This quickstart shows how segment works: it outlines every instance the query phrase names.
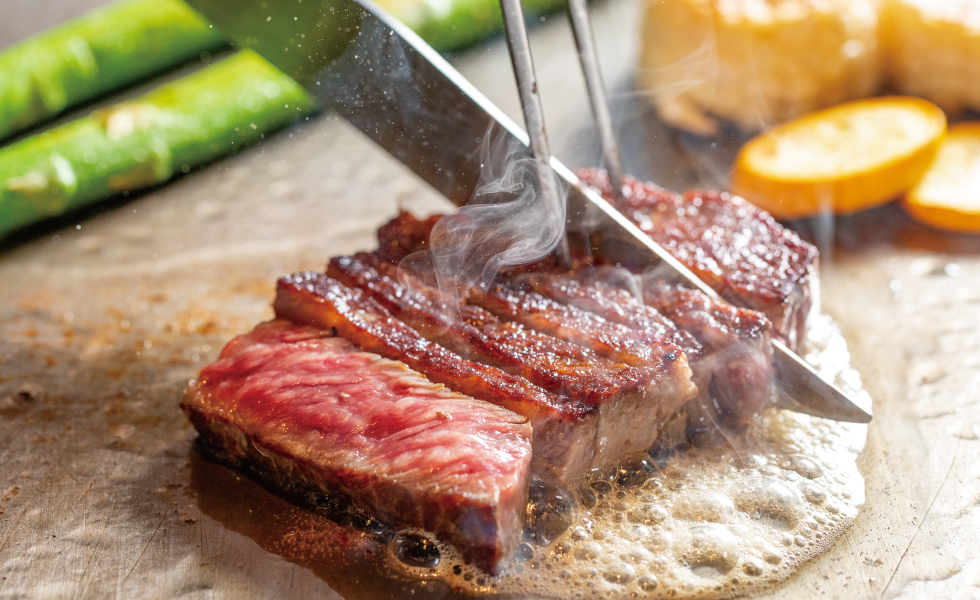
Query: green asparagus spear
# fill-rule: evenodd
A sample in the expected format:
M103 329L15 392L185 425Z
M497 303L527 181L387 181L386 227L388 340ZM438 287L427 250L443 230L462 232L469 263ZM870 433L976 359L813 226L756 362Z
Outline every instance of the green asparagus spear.
M442 52L458 50L503 29L503 24L499 0L377 0L380 6L406 24L435 49ZM532 16L556 10L565 4L565 0L523 0L523 6L527 15Z
M69 108L225 45L226 41L199 15L180 0L120 0L0 52L0 140L46 120ZM502 22L498 0L382 0L382 6L404 21L438 51L457 50L501 29ZM528 15L557 9L564 0L524 0Z
M256 54L247 49L177 81L166 84L136 100L124 102L0 149L0 236L31 223L116 194L164 182L177 173L229 153L316 109L313 100L299 85Z
M87 101L114 89L125 86L181 62L197 57L203 52L222 47L226 43L204 19L180 0L122 0L87 14L18 44L0 53L0 139L52 117L69 107Z

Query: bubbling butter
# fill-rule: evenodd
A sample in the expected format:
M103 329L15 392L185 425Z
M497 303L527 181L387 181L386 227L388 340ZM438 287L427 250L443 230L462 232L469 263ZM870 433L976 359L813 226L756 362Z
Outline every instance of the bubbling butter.
M864 484L855 462L865 443L867 426L837 422L771 408L738 435L717 430L706 443L694 448L682 442L653 456L626 461L619 471L594 476L573 493L555 492L559 514L568 522L563 531L550 522L552 535L537 535L529 529L517 553L494 578L463 562L456 550L417 530L410 533L425 536L438 547L441 558L435 566L398 560L398 543L390 543L386 563L398 575L441 581L450 587L477 596L511 595L568 598L725 598L757 591L787 578L806 561L827 550L855 518L864 501ZM811 326L809 362L867 408L871 402L850 362L846 345L834 322L822 316ZM546 495L539 492L538 508Z

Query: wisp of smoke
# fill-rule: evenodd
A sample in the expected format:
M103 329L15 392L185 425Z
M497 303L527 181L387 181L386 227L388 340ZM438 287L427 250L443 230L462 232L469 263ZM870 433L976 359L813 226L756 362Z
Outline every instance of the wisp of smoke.
M430 238L430 250L413 254L402 261L400 267L422 281L439 288L446 300L445 310L454 314L465 301L467 290L474 286L489 286L500 271L539 260L553 251L563 239L566 219L564 188L551 169L539 169L536 161L526 156L527 148L514 138L491 128L485 136L481 151L481 176L478 185L468 204L441 219L433 228ZM554 194L542 193L538 174L544 170L552 178Z

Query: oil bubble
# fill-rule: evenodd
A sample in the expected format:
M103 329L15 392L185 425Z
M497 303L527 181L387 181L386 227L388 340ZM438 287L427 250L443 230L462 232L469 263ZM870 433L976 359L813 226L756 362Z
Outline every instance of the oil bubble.
M654 557L655 555L643 546L634 546L624 553L622 557L624 561L631 562L637 564L642 564L650 562Z
M636 574L635 570L631 565L619 563L611 566L604 572L604 578L611 583L624 584L634 579Z
M652 532L649 527L642 525L635 525L628 529L626 533L627 537L631 540L641 540L650 536Z
M768 563L773 565L777 565L781 563L784 559L784 555L780 550L773 547L764 548L762 556L764 561Z
M556 539L570 527L575 516L575 507L574 502L568 494L557 488L543 484L539 481L533 481L530 488L525 521L525 534L530 540L542 545L547 545Z
M817 506L823 505L827 500L827 492L819 484L808 481L801 481L798 485L807 501Z
M575 551L575 557L581 560L590 560L599 556L602 551L602 546L595 542L587 542L579 546Z
M588 488L585 488L579 491L579 500L582 506L588 509L593 508L597 505L597 497L594 491Z
M757 559L749 557L744 560L742 569L747 575L754 576L760 576L764 571L764 566L762 562Z
M593 481L590 486L596 493L601 494L607 494L612 491L612 484L606 481L599 480L597 481Z
M515 554L515 558L516 558L518 562L526 562L530 560L534 557L534 549L530 545L526 543L522 543L518 548Z
M724 527L716 524L693 525L686 533L683 540L679 540L678 549L678 557L681 562L690 568L693 573L703 578L711 578L720 576L730 571L738 563L740 551L737 539L733 534Z
M624 489L634 488L643 484L652 476L656 469L652 462L643 458L637 458L625 462L620 468L616 480L617 485Z
M669 567L670 563L669 559L665 556L661 554L655 554L650 558L648 566L651 571L660 572L665 571Z
M735 510L732 500L727 496L716 492L702 491L693 491L681 494L674 502L672 512L676 518L688 521L705 521L724 524L730 520Z
M658 586L659 582L655 576L651 575L644 575L637 582L640 588L645 591L650 591L654 590Z
M669 532L663 531L657 531L652 533L647 540L645 545L654 552L659 553L664 553L668 551L672 544L672 536Z
M806 510L802 496L799 491L780 481L766 477L753 477L747 479L741 486L739 491L735 498L735 504L738 509L747 513L750 517L767 525L786 530L792 529L806 516Z
M419 568L434 568L439 564L441 556L437 544L432 540L422 535L415 533L400 533L391 542L390 549L397 560L406 565Z
M794 472L808 479L815 479L823 476L823 471L820 466L810 458L803 455L795 454L790 456L782 463L783 468Z
M628 513L629 520L634 523L649 524L654 524L663 522L668 516L667 510L657 504L647 503L636 508Z

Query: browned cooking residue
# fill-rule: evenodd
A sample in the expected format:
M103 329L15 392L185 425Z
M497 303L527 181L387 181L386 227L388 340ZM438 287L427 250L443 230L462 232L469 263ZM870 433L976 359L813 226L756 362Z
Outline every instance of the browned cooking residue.
M234 294L248 295L255 296L267 299L271 302L275 294L275 289L274 280L267 278L258 278L254 279L249 279L237 280L231 284L230 291Z
M381 543L355 529L337 524L321 516L298 507L267 491L257 483L224 467L207 461L196 452L192 452L190 493L197 498L197 504L202 513L227 528L251 539L265 550L311 571L347 600L355 600L390 596L390 576L384 573L380 558L384 554Z

